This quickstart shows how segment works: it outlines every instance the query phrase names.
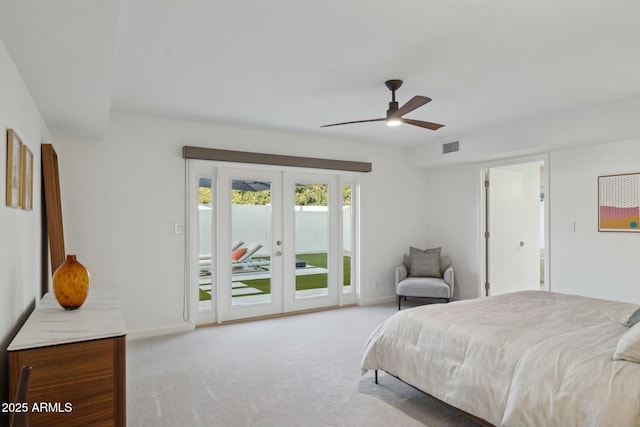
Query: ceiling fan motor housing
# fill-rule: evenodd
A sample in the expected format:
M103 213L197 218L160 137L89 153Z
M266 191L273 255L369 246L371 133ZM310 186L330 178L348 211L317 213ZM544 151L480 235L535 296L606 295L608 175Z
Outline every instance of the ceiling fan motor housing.
M399 106L398 102L394 101L390 101L392 102L389 102L389 108L387 111L387 119L389 119L392 115L398 111L399 107Z
M391 80L386 80L385 85L392 93L392 100L389 104L389 108L387 111L387 119L389 119L392 115L398 111L399 105L395 98L395 91L401 87L403 82L402 80L395 79Z

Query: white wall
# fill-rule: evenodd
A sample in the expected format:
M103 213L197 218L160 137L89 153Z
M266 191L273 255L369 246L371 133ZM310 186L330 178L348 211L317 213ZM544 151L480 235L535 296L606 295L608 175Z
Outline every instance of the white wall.
M598 232L598 193L597 176L625 173L640 173L640 139L626 141L568 150L560 150L553 152L550 160L552 171L550 200L552 229L550 245L552 263L550 268L552 291L583 294L603 298L640 303L640 233ZM575 222L575 232L571 232L569 224Z
M550 290L640 303L640 267L636 257L640 250L640 234L597 233L597 175L640 172L640 121L633 117L640 108L640 98L630 98L619 102L548 116L535 118L463 135L461 141L474 152L487 152L483 159L503 159L507 153L542 153L542 147L549 147L549 178L547 200L549 204L551 233L548 253L550 265ZM480 296L480 231L479 222L480 196L479 165L475 163L455 164L464 160L467 154L462 153L445 161L438 158L438 143L409 151L408 162L432 168L427 173L427 182L424 194L430 205L422 222L429 225L428 246L441 246L450 249L456 275L456 298L470 298ZM577 223L576 233L568 233L568 225L573 221ZM562 149L556 147L565 143L574 147ZM434 155L432 159L423 158L430 152ZM576 147L581 142L586 146Z
M424 198L429 201L428 213L419 222L425 230L426 247L442 247L442 253L450 255L455 274L454 299L466 299L480 296L477 287L480 275L479 247L476 239L480 232L478 211L479 201L479 171L475 165L459 165L446 168L432 169L428 171L425 185Z
M505 124L498 124L467 132L443 141L433 140L409 151L408 164L419 167L442 167L468 162L490 161L498 159L542 153L564 148L598 144L635 138L640 135L640 122L637 118L637 113L640 109L640 95L611 102L583 107L567 111L558 111L534 117L528 117ZM460 151L443 155L441 142L460 140Z
M3 43L0 39L0 110L0 201L0 300L0 402L7 402L6 348L15 334L17 328L25 319L40 295L41 283L41 203L40 144L42 140L50 140L50 135L36 106L14 65ZM33 197L34 207L32 212L5 207L6 175L6 132L7 128L13 128L34 154L34 190ZM0 425L4 419L0 414Z
M132 336L166 332L183 328L184 274L184 235L174 235L174 222L185 222L185 165L180 148L187 145L247 151L372 162L373 172L361 175L362 232L361 241L362 271L362 303L370 303L394 298L393 269L410 244L424 246L427 226L423 219L429 202L409 190L423 191L426 171L407 169L403 150L387 147L215 125L120 114L112 114L108 134L104 142L66 140L55 143L59 158L66 246L68 253L75 253L92 273L92 286L113 288L117 292L123 306L126 323ZM150 218L148 212L156 212Z

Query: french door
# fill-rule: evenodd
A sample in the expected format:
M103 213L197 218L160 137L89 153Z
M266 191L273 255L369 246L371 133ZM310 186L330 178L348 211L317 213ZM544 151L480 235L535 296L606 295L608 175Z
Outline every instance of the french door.
M190 249L189 253L190 279L192 285L192 318L199 324L263 316L355 302L355 231L352 199L353 179L330 174L262 169L231 168L200 161L190 161L189 174Z
M338 305L339 280L338 243L338 195L337 177L330 175L283 173L283 210L284 236L287 246L283 260L285 268L284 284L284 312Z
M231 320L282 313L283 308L282 295L283 255L282 218L282 178L280 173L272 171L225 168L220 168L218 174L218 265L218 277L220 285L217 290L218 306L221 320Z

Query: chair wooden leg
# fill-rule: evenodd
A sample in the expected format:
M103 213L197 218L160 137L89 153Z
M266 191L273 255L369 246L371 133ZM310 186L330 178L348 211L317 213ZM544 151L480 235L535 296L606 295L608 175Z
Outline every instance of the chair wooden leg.
M399 295L398 298L398 310L401 310L401 304L402 296Z

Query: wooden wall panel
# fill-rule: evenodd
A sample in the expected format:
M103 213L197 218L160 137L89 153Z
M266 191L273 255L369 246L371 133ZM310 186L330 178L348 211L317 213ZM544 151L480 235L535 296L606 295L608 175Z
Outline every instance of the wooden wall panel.
M65 261L65 253L61 201L59 178L57 153L51 144L42 144L41 148L42 160L42 171L44 187L45 207L49 240L51 261L51 274Z

